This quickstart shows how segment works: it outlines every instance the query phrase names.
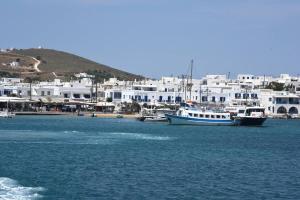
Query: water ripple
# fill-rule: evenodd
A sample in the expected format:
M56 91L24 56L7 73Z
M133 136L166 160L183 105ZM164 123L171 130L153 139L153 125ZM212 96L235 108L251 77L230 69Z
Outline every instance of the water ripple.
M159 136L147 134L138 133L122 132L111 132L113 133L109 133L109 134L117 136L121 136L122 138L129 139L133 139L150 140L162 140L160 141L170 140L174 139L174 138L166 136Z

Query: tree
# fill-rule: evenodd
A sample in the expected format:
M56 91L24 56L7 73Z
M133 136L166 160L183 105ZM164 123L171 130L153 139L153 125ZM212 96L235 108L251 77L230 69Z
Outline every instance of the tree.
M137 102L133 101L131 105L131 111L134 112L139 112L141 109L141 107Z
M295 86L293 84L289 84L287 85L283 88L287 91L293 92L295 90Z
M284 84L285 83L272 82L267 85L269 86L266 86L266 89L271 89L275 91L283 91L285 89Z

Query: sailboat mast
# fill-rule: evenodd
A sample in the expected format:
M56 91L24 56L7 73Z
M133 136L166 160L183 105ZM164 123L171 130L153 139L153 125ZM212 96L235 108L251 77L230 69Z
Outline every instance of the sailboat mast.
M192 100L192 95L191 97L192 91L192 84L193 86L192 82L193 70L193 60L191 60L191 68L190 81L190 89L189 87L190 91L190 100Z

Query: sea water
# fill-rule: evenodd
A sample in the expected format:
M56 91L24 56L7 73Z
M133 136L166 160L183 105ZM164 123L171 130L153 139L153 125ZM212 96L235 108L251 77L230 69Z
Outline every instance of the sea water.
M0 199L131 199L231 199L243 200L252 199L300 199L300 120L268 120L263 127L181 126L168 125L167 123L148 123L125 119L106 119L82 117L44 116L18 116L12 119L0 119Z

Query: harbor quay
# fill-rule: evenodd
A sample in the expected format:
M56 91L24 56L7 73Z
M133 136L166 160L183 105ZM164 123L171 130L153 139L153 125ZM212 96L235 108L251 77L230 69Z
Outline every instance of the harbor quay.
M277 77L267 76L257 76L249 74L239 74L235 79L231 79L226 75L207 75L199 79L192 78L187 76L183 77L162 77L158 80L150 79L127 81L110 78L101 82L95 82L94 77L86 73L75 74L76 79L66 82L59 79L54 79L53 81L35 82L28 83L19 78L0 78L0 110L8 109L17 114L66 114L70 115L81 114L94 114L98 116L118 116L118 114L123 114L130 117L135 115L144 107L150 107L155 108L166 107L172 109L177 109L181 103L189 101L202 106L217 108L221 108L246 105L264 107L267 115L274 118L299 118L300 104L300 77L285 74L281 74Z

